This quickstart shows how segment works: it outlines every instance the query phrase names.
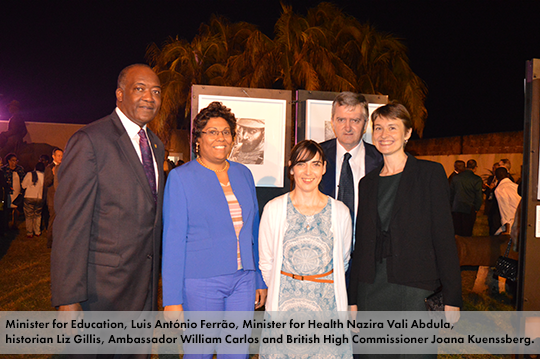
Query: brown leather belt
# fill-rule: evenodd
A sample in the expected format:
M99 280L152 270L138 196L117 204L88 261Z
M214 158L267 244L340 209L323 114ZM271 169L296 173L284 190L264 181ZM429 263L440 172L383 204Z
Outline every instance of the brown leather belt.
M281 274L282 274L297 280L308 281L323 283L334 283L334 281L333 280L323 279L318 279L318 278L330 275L332 272L333 274L333 269L328 272L322 274L314 275L303 275L305 276L293 274L282 271L281 270Z

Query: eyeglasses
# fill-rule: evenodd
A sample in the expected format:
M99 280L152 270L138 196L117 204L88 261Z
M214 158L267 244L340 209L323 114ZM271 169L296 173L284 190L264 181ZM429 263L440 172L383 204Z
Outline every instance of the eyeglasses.
M201 133L205 134L210 138L216 138L218 137L220 133L224 136L223 137L227 138L232 136L232 134L230 130L226 129L226 130L219 131L217 130L201 131Z

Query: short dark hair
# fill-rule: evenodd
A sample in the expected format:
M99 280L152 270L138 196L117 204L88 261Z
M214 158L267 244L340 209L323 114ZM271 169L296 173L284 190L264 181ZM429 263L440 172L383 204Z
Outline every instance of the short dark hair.
M52 151L52 155L54 156L57 151L65 152L60 148L56 147L54 147Z
M310 161L312 159L318 154L322 162L326 164L326 158L323 150L321 146L316 142L312 140L303 140L296 144L291 151L290 157L289 174L290 179L292 184L294 184L294 179L291 173L292 169L299 163Z
M467 161L467 168L469 169L473 169L477 167L477 163L476 160L472 159L471 159Z
M508 170L504 167L500 167L495 170L495 176L499 181L505 178L509 177L508 174Z
M122 70L119 75L117 81L117 88L121 88L124 86L126 77L129 70L135 67L144 67L148 68L153 71L153 70L149 65L141 63L137 63L128 66L123 69Z
M44 172L45 170L45 166L43 162L38 162L35 167L35 170L40 172Z
M17 158L17 155L14 153L9 153L5 156L4 160L6 164L7 164L7 163L10 159L14 157Z
M456 160L454 163L454 169L459 172L460 172L464 171L465 167L465 162L461 160Z
M332 104L332 108L331 115L333 120L335 114L335 110L337 106L353 107L359 106L363 109L363 113L364 119L367 122L369 118L369 113L368 102L365 97L361 94L345 91L337 95Z
M196 148L197 140L201 137L201 133L206 126L208 121L212 118L218 118L220 117L226 120L230 128L232 137L234 138L236 134L236 120L235 116L231 111L231 109L226 107L220 102L214 101L205 108L200 111L197 115L193 121L192 138L192 148L196 155L198 155Z
M406 132L413 128L410 114L406 107L396 101L392 101L392 102L386 105L382 106L378 108L372 113L371 117L373 127L375 122L379 117L383 117L389 119L397 119L401 120L404 125Z

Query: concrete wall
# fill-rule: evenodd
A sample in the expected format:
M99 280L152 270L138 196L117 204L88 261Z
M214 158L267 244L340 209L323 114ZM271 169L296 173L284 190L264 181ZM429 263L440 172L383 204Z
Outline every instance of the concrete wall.
M521 177L521 167L523 160L523 153L497 153L493 154L478 154L456 155L439 155L415 156L420 159L424 159L441 163L444 167L448 177L453 172L454 168L454 162L457 160L462 160L466 163L470 159L475 159L478 164L476 174L482 177L484 180L491 175L491 170L494 163L504 158L510 160L511 164L511 168L510 172L514 178L516 180Z
M453 164L457 160L462 160L466 162L470 159L475 159L478 163L478 168L476 174L486 179L490 174L493 164L501 159L509 159L511 163L511 168L510 172L516 180L521 177L521 167L523 160L523 131L511 132L497 133L450 137L445 138L412 140L407 144L406 151L414 154L417 158L430 160L441 163L444 167L448 177L454 170Z
M406 150L416 156L431 155L479 154L500 153L523 153L523 131L512 132L495 133L475 135L448 137L444 138L411 140L407 145Z
M43 123L26 121L26 125L28 132L24 139L25 142L30 143L45 143L64 149L68 140L76 131L85 125L54 123ZM8 121L0 121L0 132L7 130L8 125Z

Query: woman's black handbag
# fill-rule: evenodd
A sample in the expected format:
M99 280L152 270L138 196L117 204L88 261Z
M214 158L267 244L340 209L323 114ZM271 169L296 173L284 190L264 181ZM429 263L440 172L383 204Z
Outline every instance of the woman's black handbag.
M516 281L517 277L518 261L514 259L508 258L509 253L511 248L512 238L510 238L507 248L505 252L504 256L501 256L497 259L495 267L496 267L496 274L501 277L505 278L512 281Z

